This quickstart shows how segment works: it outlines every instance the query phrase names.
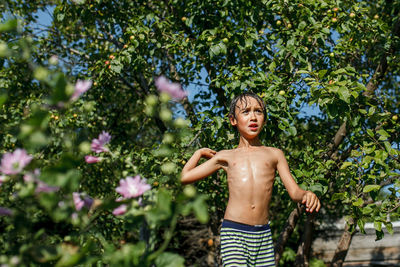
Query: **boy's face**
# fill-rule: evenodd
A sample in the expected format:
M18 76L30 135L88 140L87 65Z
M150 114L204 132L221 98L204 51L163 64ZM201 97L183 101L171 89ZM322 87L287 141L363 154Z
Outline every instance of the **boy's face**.
M238 101L236 106L235 115L236 118L230 116L230 121L232 125L237 127L237 129L242 136L248 139L252 139L258 136L262 129L264 123L264 119L263 107L255 98L251 97L246 97L246 101Z

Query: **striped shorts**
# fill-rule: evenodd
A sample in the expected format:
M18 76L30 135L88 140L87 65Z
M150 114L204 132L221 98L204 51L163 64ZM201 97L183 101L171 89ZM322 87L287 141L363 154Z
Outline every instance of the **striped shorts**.
M221 253L223 266L275 266L274 251L271 230L269 224L265 225L255 226L239 223L228 220L224 220L222 223L221 232Z

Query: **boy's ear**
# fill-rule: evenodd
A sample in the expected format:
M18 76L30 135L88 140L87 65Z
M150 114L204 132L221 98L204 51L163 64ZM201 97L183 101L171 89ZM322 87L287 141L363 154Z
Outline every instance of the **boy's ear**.
M234 116L230 116L229 119L232 126L236 126L237 125L237 121L235 117Z

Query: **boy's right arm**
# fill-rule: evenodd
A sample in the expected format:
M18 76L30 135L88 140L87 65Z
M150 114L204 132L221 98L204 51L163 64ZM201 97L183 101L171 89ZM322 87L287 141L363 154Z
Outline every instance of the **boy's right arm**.
M204 178L210 175L217 170L221 168L221 166L219 163L219 158L216 151L212 150L208 148L203 148L198 150L197 150L187 162L182 170L181 177L181 182L184 184L192 183L196 181ZM198 166L196 165L202 157L209 158L209 160Z

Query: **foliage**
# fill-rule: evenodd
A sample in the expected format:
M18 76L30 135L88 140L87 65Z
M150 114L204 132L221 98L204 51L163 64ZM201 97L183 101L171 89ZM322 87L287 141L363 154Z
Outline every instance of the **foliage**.
M181 167L196 148L206 146L217 150L235 148L236 137L225 116L230 99L247 88L259 94L267 102L268 120L261 137L265 145L279 147L285 151L294 177L303 188L312 190L321 197L324 208L316 219L326 224L344 215L363 232L364 222L373 221L379 238L383 237L382 224L391 232L390 216L399 218L399 97L399 1L255 1L134 1L43 1L0 1L2 12L0 31L0 139L2 154L24 147L34 158L24 173L40 169L39 179L51 186L61 187L58 192L34 192L39 183L25 181L22 174L6 177L0 188L0 206L12 210L12 216L0 216L1 262L11 265L44 264L66 266L81 264L140 265L154 263L158 266L183 265L180 240L174 239L173 233L181 217L193 212L202 223L208 222L205 200L213 214L209 223L212 229L218 229L227 197L225 173L218 173L196 185L182 189L178 179ZM146 178L152 189L144 193L142 201L135 198L123 201L130 207L124 216L113 216L111 211L123 203L116 203L118 180L135 174ZM271 221L276 237L294 205L277 177L271 208ZM154 79L162 74L190 89L190 100L174 100L156 90ZM112 134L108 152L91 153L89 143L104 130ZM94 199L94 206L75 211L72 192L82 192ZM75 101L70 98L77 80L93 80L93 86ZM37 11L50 13L52 20L50 26L41 26L37 21ZM344 122L346 131L345 138L335 146L332 141ZM100 163L87 164L83 158L90 153L103 158ZM300 234L296 231L288 251L296 251L296 241ZM316 114L304 114L310 105L317 110Z

